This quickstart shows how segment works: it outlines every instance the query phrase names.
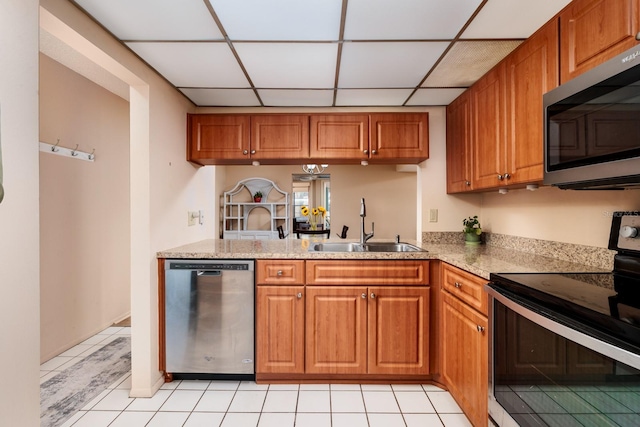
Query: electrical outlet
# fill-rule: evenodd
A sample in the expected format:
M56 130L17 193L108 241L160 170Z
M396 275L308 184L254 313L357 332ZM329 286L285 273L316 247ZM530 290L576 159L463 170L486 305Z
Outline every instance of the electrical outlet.
M192 226L196 225L196 221L199 217L199 212L197 211L189 211L188 214L188 226Z
M438 209L430 209L429 216L429 222L434 222L432 223L438 222Z
M198 210L199 218L199 224L202 225L204 224L204 213L201 209L199 212Z

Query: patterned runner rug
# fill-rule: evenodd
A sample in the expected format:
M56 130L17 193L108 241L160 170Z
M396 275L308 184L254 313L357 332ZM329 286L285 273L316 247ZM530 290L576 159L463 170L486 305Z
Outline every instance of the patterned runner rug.
M131 346L129 337L120 337L48 380L41 385L41 427L57 427L92 400L114 382L131 370Z

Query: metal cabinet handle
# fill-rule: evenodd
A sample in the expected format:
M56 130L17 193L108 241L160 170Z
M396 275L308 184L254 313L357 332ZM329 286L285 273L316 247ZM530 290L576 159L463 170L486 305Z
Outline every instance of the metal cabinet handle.
M282 270L278 270L276 274L276 275L280 277L281 276L283 276L283 272Z
M507 180L511 178L511 175L509 173L505 173L504 175L504 179L506 179Z
M459 289L460 288L462 287L462 284L458 282L455 282L454 285L454 287Z
M370 152L368 151L370 150L366 149L362 151L365 153L363 154L367 154Z
M300 293L297 293L297 298L300 299L301 299L303 295L302 296L302 292L298 292Z
M361 296L362 299L366 299L366 293L362 293Z
M497 177L497 179L501 181L504 180L504 176L500 174L498 174Z
M472 185L471 184L471 182L467 180L466 182L465 180L465 185L468 186Z
M372 150L372 154L375 155L377 154L377 150L373 149L375 150Z
M371 299L375 299L376 298L376 294L372 292L371 293L370 295Z
M243 150L243 154L246 155L249 153L248 150Z
M256 150L251 150L251 154L256 154Z
M477 325L477 331L479 332L483 332L485 331L485 327L481 326L482 325Z

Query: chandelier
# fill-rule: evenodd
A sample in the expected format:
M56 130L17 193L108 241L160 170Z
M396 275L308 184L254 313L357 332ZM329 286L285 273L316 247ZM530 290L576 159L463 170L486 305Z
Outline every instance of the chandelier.
M312 174L319 174L323 172L329 166L326 164L319 165L315 164L304 164L303 166L302 164L302 169L305 173Z

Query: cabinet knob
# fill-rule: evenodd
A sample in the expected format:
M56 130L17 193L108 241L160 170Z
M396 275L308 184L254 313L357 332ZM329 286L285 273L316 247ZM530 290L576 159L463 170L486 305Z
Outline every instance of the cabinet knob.
M485 328L483 326L479 325L477 325L477 331L480 332L484 332Z
M366 293L362 293L361 296L362 299L366 299Z
M497 179L501 181L504 180L504 176L500 174L498 174L497 177Z
M375 299L376 298L376 294L372 292L371 291L370 297L371 299Z
M467 180L466 182L465 180L465 185L468 186L472 185L471 184L471 182Z
M370 152L368 151L370 150L366 149L362 151L365 153L363 154L367 154Z
M454 285L454 287L459 289L460 288L462 287L462 284L458 282L455 282Z
M640 41L640 32L636 34L635 39L638 41Z
M373 149L375 150L372 150L372 154L375 155L377 154L377 150Z
M507 180L511 178L511 175L509 173L505 173L504 175L504 179L506 179Z
M281 276L283 275L283 271L282 270L278 270L276 274L276 275L280 277Z
M298 299L301 299L303 295L302 296L302 292L298 292L300 293L296 293L298 294L296 295Z
M251 150L251 154L256 154L256 150Z
M248 150L243 150L243 154L246 155L249 153Z

